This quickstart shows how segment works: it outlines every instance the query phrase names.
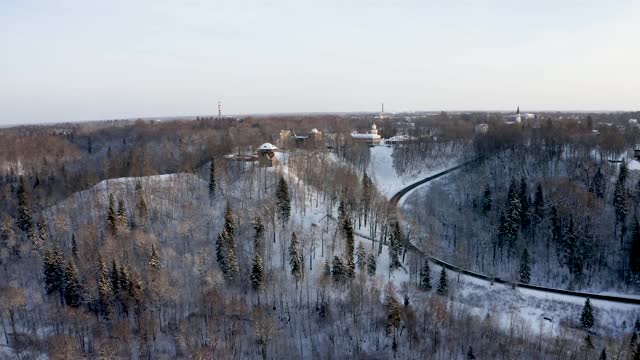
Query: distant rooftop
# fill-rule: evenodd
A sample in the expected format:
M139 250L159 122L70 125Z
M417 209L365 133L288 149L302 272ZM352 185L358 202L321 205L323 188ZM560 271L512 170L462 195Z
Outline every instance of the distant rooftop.
M260 150L274 150L278 149L277 147L270 143L264 143L257 149Z

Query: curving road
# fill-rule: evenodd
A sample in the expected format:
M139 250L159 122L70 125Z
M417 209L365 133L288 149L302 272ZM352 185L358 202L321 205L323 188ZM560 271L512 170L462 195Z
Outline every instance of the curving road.
M429 260L438 265L453 271L461 273L465 275L493 283L497 283L528 289L549 293L573 296L577 297L588 298L620 303L640 305L640 298L606 295L594 293L582 292L545 287L508 281L467 270L428 255L411 243L409 243L409 250L416 252L422 255L427 256ZM468 161L423 179L411 184L394 194L389 201L400 211L398 204L402 197L403 197L416 188L426 183L446 175L454 171L477 162L478 158L474 160Z

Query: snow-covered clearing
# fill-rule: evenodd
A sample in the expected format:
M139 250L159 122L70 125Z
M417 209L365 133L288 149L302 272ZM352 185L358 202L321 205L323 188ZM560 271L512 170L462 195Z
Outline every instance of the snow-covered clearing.
M468 276L451 271L447 271L450 282L450 291L452 295L452 301L462 305L472 312L484 317L488 314L506 330L510 330L513 326L526 327L535 334L541 331L546 335L558 335L562 327L578 328L580 315L584 302L584 298L559 294L548 293L530 289L517 288L513 289L510 285L497 284ZM610 335L619 334L630 331L637 316L640 316L640 307L636 305L626 304L596 300L591 300L597 319L594 329L597 333ZM441 269L434 265L432 268Z
M640 172L640 162L634 159L628 162L628 169L631 170L639 170Z
M394 148L382 145L371 148L371 158L368 170L375 185L382 194L389 198L405 187L415 182L449 168L455 165L459 161L456 159L451 159L435 162L431 166L408 172L400 177L393 164L393 156Z

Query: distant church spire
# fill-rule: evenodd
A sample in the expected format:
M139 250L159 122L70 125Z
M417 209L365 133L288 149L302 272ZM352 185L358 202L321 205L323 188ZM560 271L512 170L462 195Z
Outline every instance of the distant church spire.
M517 108L516 114L520 114L519 105Z

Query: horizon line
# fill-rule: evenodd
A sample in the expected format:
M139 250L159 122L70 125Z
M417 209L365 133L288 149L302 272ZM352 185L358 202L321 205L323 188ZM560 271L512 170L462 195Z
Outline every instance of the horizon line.
M74 124L103 122L114 121L129 121L144 120L167 121L184 119L187 120L194 120L199 117L218 118L218 114L210 114L168 115L156 116L129 117L121 118L92 119L59 121L58 120L0 124L0 128L7 128L25 126L44 126ZM381 111L290 111L277 112L233 113L222 115L222 118L262 117L275 116L316 115L338 115L361 114L371 114L380 115ZM487 109L483 110L475 109L460 109L458 110L418 110L388 111L383 113L396 115L401 114L427 114L452 113L456 114L465 113L515 113L514 109ZM521 113L530 113L534 112L545 113L576 113L583 114L594 113L598 114L611 113L630 113L639 112L640 110L629 110L611 109L589 110L571 109L567 110L547 109L522 110L521 108Z

